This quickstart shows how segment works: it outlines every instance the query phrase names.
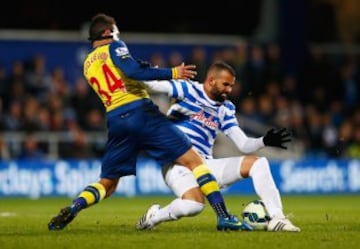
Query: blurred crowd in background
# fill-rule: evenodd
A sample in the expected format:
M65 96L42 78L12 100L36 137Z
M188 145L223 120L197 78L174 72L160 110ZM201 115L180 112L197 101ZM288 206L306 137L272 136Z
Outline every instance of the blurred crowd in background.
M202 82L209 64L216 60L223 60L232 65L236 72L237 82L229 99L236 105L240 125L249 136L262 136L264 129L254 129L257 125L269 127L288 127L292 132L295 139L303 145L303 155L308 157L341 158L360 158L360 79L359 56L352 54L328 54L319 49L311 49L297 76L285 73L281 60L281 49L276 43L263 44L241 43L217 51L213 54L208 54L206 49L196 45L187 59L176 50L167 57L155 51L149 59L151 65L171 67L183 62L196 64L198 73L196 80ZM104 108L84 79L80 77L74 82L69 82L61 65L49 72L45 55L38 54L28 61L15 61L9 74L0 66L0 96L1 106L0 125L1 131L26 131L26 137L21 147L6 143L4 139L0 142L2 158L46 158L50 144L39 141L33 136L34 132L44 131L55 132L65 132L69 138L60 140L58 157L63 158L88 158L101 156L104 146L105 134L102 140L89 142L87 132L105 132ZM167 97L153 94L153 99L164 113L170 104ZM252 120L251 125L242 125L242 120Z
M120 10L105 2L100 6L70 6L63 2L9 2L6 10L0 17L0 29L78 30L84 28L93 14L102 11L115 16L119 23L120 31L179 33L197 34L203 33L230 34L250 38L212 53L200 45L194 46L189 56L176 51L167 56L156 50L149 58L142 58L157 66L175 66L183 62L196 64L198 73L197 81L203 81L209 64L216 60L223 60L232 65L236 71L237 82L230 97L236 106L240 125L249 136L262 136L268 127L288 127L292 132L296 142L302 145L301 156L320 158L360 158L360 79L359 48L355 45L360 43L360 1L354 0L255 0L239 2L237 8L225 3L217 5L214 11L177 6L177 10L158 13L156 3L147 3L150 10L137 16L138 4L128 5ZM6 70L0 59L0 159L13 159L47 158L53 151L47 133L40 140L38 132L50 132L60 136L56 149L58 158L88 158L101 156L104 146L105 136L88 136L89 132L105 132L104 108L82 77L70 81L62 65L50 70L44 54L36 54L31 58L14 62L10 71ZM153 94L153 99L164 113L170 104L167 98ZM13 142L3 136L4 132L20 132L27 133L20 145L14 134L10 137L18 142ZM337 48L352 46L349 50L323 49L330 44L337 44ZM317 47L308 44L324 44Z

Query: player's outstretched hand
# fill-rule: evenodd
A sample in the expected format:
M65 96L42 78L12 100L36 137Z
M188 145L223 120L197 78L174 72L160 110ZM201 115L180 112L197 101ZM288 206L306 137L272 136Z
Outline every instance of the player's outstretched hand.
M183 62L182 64L178 66L173 68L173 78L176 79L193 79L197 74L196 70L195 72L196 65L191 64L189 65L185 65Z
M271 128L273 129L268 130L266 134L263 138L263 141L265 146L269 146L278 147L283 149L287 149L287 147L283 144L289 142L292 140L292 136L290 132L285 128L277 129Z

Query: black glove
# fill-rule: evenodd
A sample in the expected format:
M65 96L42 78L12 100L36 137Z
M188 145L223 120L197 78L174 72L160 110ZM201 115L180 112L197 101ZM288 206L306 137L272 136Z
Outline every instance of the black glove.
M145 61L140 59L136 59L136 60L140 65L141 69L142 68L150 67L150 63L147 61Z
M292 140L291 138L291 134L286 128L276 129L273 128L269 130L263 138L263 142L265 146L271 146L278 147L284 149L288 149L283 144Z

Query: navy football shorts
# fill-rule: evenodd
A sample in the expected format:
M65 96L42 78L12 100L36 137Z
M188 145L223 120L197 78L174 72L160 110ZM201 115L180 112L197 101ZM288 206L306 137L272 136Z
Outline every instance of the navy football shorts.
M136 164L138 155L143 152L156 160L162 165L172 162L192 147L191 143L184 133L173 124L158 108L150 99L136 101L109 112L107 116L108 140L106 145L105 154L103 158L101 173L101 178L106 178L113 179L128 175L136 175Z

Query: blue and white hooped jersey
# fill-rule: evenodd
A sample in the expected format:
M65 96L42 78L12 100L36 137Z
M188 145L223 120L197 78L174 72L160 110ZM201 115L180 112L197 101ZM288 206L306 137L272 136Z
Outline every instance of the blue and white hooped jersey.
M203 88L203 84L194 81L176 80L171 80L172 92L169 93L169 96L175 98L175 102L168 110L167 114L188 137L196 148L206 159L213 158L213 145L219 131L227 134L228 129L234 126L238 126L238 122L235 115L235 107L233 103L227 100L223 103L216 102L208 98Z

